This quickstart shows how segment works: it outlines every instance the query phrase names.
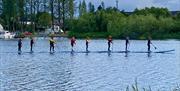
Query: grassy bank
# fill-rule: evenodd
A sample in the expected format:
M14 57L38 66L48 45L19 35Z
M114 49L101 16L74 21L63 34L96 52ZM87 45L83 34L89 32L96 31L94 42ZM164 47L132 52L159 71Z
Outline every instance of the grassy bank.
M114 39L122 39L126 37L124 36L113 34L106 32L89 32L87 33L73 32L72 31L68 33L68 37L70 37L74 36L78 38L86 38L87 36L93 39L94 38L106 38L109 36L107 35L112 35ZM156 34L152 35L152 38L155 39L180 39L180 31L179 33L175 33L163 34ZM134 36L132 37L130 36L131 39L140 39L141 40L146 39L147 36L137 36L139 37Z

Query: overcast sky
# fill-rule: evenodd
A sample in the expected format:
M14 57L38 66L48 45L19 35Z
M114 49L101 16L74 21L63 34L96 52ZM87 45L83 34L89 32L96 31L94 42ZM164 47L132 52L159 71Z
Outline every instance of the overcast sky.
M176 10L180 11L180 0L118 0L119 2L119 9L122 10L128 11L132 11L136 8L141 8L154 6L157 7L165 7L172 11L178 11ZM101 4L101 1L104 1L105 3L105 5L106 7L111 6L116 6L116 0L90 0L86 0L87 4L88 2L92 2L95 6L97 6ZM83 1L81 0L76 0L76 2Z

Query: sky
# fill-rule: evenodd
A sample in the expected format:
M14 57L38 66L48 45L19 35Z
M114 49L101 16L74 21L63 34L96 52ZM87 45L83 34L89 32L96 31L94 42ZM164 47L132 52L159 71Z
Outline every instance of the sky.
M171 11L180 11L180 0L118 0L119 2L119 4L118 5L120 10L131 11L132 11L136 8L140 8L139 9L146 7L153 7L151 6L158 7L165 7L169 9ZM116 6L116 0L86 0L87 4L88 2L92 2L96 7L101 4L101 1L104 1L106 7L111 6ZM76 0L76 2L79 2L83 0L81 0Z

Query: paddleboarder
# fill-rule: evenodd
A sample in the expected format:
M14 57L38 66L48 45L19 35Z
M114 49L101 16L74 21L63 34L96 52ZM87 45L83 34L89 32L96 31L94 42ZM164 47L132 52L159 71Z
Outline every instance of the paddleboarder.
M54 52L55 50L54 49L55 45L54 47L55 41L53 37L51 37L50 41L49 39L50 47L50 52Z
M30 51L33 52L34 40L31 36L30 40L31 38L30 43Z
M22 45L22 41L21 37L18 41L18 51L21 52Z
M128 45L130 44L129 39L129 37L126 37L126 43L125 41L126 48L125 46L125 51L128 51Z
M151 38L152 37L148 37L148 41L147 44L149 53L151 50L150 51L151 47L151 43L152 45Z
M76 43L76 40L74 36L71 38L71 44L72 50L73 52L73 48Z
M86 39L86 51L88 51L89 44L90 42L90 38L88 36Z
M112 36L110 34L107 40L108 40L108 51L112 51L109 49L111 48L111 44L113 44L112 40Z

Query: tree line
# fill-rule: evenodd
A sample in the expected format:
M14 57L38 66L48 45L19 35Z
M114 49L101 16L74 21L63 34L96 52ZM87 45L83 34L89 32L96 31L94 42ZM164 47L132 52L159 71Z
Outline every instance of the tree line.
M149 35L156 37L166 37L170 34L179 38L180 30L180 12L173 16L167 8L147 7L143 9L136 9L132 12L125 12L124 10L120 11L118 8L118 4L114 7L105 7L105 3L103 2L96 8L94 4L90 2L87 4L85 0L81 0L80 2L75 2L75 0L0 0L0 22L4 27L6 29L12 31L18 31L22 32L24 31L37 32L42 29L50 28L54 29L53 25L57 25L64 30L70 31L69 36L77 36L81 37L90 36L98 36L102 37L104 36L111 35L115 37L120 38L127 36L134 38L138 38L137 37L142 39ZM27 23L30 22L30 24Z
M106 36L111 35L117 38L124 38L128 36L134 39L145 39L149 36L151 36L158 39L161 38L180 38L180 12L175 14L175 15L170 12L167 8L151 7L147 7L143 9L136 9L132 12L125 12L124 10L120 11L118 8L114 7L109 7L105 8L105 4L102 2L96 10L93 5L90 3L88 4L88 8L86 4L82 4L86 2L82 2L81 6L85 6L84 7L79 13L80 14L78 18L77 19L73 19L69 24L71 32L70 31L70 36L87 37L85 36L96 37L108 37Z
M0 22L4 27L6 29L12 31L25 31L38 32L36 31L40 28L45 28L52 27L52 30L54 24L58 25L63 29L65 29L65 25L66 19L73 19L74 15L75 7L76 9L74 0L0 0ZM29 21L29 25L28 23Z

